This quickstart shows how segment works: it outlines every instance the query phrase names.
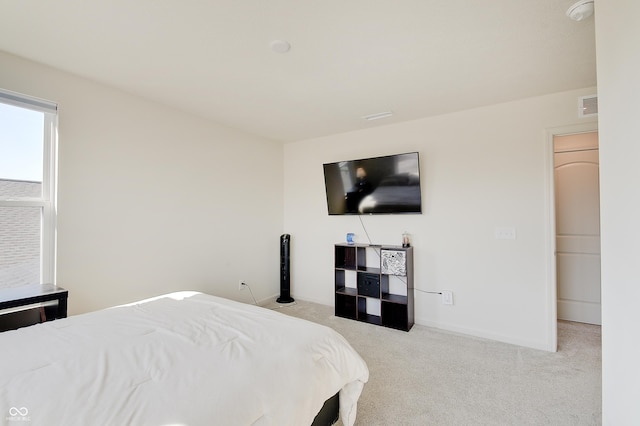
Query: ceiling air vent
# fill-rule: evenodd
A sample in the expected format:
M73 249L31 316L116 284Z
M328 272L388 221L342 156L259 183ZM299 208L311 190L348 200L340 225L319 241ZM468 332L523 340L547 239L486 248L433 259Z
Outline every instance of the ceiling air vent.
M598 114L598 100L597 95L591 95L579 97L578 114L579 118L594 116Z

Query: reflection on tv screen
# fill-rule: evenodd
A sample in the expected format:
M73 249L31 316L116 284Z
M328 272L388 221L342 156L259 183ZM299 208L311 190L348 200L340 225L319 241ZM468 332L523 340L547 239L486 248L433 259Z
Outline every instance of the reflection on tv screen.
M324 164L325 184L329 215L358 214L421 213L421 194L419 170L419 159L418 152Z

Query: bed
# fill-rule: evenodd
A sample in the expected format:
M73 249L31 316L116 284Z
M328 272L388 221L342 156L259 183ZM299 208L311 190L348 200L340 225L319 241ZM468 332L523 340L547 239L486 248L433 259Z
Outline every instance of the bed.
M342 336L329 328L273 311L196 292L179 292L116 307L11 331L0 333L0 424L67 425L311 425L339 400L340 420L346 425L354 425L358 399L369 374L366 364Z

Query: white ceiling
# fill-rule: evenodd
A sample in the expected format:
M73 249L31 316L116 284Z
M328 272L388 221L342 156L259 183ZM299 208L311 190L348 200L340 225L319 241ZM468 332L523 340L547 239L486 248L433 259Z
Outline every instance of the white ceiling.
M564 13L575 0L499 0L481 1L459 0L190 0L22 0L0 2L0 50L59 68L214 120L229 126L276 140L293 141L440 114L527 97L596 85L594 19L572 22ZM289 54L272 53L268 44L275 39L285 39L293 45ZM395 116L373 122L363 121L362 116L392 109Z

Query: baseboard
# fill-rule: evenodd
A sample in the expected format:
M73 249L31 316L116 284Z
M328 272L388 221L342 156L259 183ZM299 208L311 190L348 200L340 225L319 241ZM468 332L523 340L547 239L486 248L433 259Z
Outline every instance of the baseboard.
M326 300L322 300L304 297L297 297L296 295L292 294L292 296L294 299L306 302L309 302L322 305L324 306L328 306L334 308L334 301L327 302Z
M504 335L485 330L463 327L416 318L414 323L445 331L461 334L466 336L482 338L525 347L551 352L555 352L557 348L550 348L548 342L544 342Z
M601 304L599 303L584 302L562 299L558 299L557 306L557 315L558 319L570 321L582 322L597 325L601 325L602 321L601 318Z
M266 298L261 299L257 301L258 306L264 306L274 302L279 296L279 294L274 294L276 295L269 296Z
M544 342L504 335L484 330L471 328L461 327L449 324L431 321L421 318L415 318L415 324L463 335L470 337L474 337L492 340L515 345L551 352L557 352L557 347L550 347L549 342ZM297 300L333 307L333 303L327 303L326 301L303 297L298 299L292 293L292 297ZM273 296L269 301L273 302L277 296Z

